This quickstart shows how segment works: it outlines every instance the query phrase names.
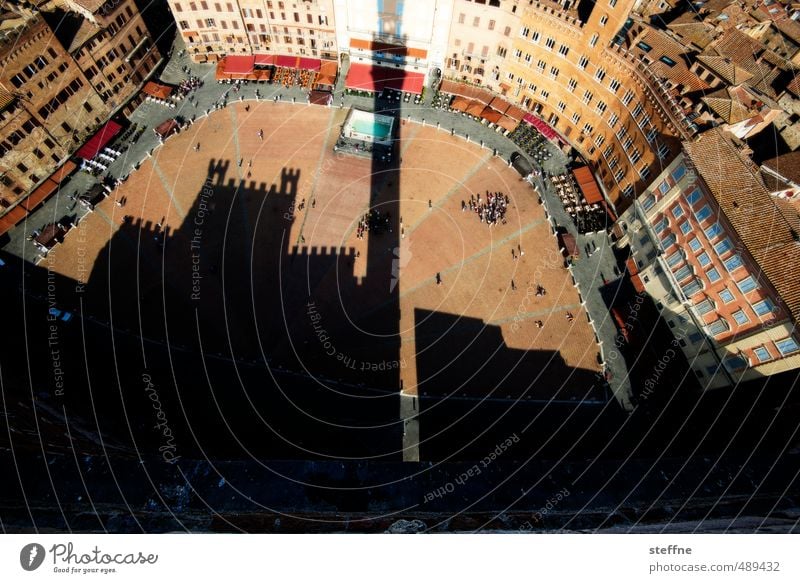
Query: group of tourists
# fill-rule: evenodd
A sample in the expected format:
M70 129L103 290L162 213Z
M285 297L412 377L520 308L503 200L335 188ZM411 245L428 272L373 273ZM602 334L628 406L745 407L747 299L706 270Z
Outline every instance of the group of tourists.
M500 222L506 224L505 216L511 199L506 195L500 192L493 192L486 191L484 199L480 194L474 195L470 195L469 201L461 200L462 212L469 211L477 214L481 222L490 226Z
M359 221L357 229L357 239L363 239L366 232L371 231L375 232L377 234L383 231L384 229L391 233L390 218L390 213L388 212L382 213L377 210L373 209L366 213L365 213Z

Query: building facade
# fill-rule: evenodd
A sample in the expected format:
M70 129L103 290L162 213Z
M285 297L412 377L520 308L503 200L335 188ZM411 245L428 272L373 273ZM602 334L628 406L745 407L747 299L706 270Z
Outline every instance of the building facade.
M235 0L218 2L202 0L168 0L169 6L189 53L196 62L216 61L220 56L231 54L278 54L305 56L335 60L337 52L332 0Z
M127 102L138 90L144 81L161 63L162 59L154 40L133 0L63 0L63 8L79 16L76 30L67 32L66 27L54 27L58 36L64 30L61 41L94 88L112 110Z
M75 149L91 130L110 114L110 107L95 90L77 64L57 40L50 26L37 14L31 14L22 24L6 34L0 44L0 90L5 96L0 110L0 179L2 186L0 205L7 208L49 175Z
M623 234L618 244L630 246L634 282L654 299L703 387L718 388L800 367L800 342L796 328L800 311L800 238L800 220L796 211L771 195L745 151L720 128L703 133L696 141L684 143L682 151L654 180L640 199L621 216L619 224Z

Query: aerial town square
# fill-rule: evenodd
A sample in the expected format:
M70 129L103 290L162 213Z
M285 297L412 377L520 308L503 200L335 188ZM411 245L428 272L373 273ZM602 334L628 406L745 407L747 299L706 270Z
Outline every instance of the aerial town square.
M6 431L0 431L0 467L17 477L0 485L0 524L10 531L213 532L633 532L669 526L679 532L796 531L800 270L800 9L775 0L742 2L454 0L17 1L0 7L0 281L7 310L0 376Z

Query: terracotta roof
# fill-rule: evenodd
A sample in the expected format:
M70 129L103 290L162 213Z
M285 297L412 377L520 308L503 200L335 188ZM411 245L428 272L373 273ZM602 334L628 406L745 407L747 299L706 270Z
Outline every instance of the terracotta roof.
M699 22L694 19L691 12L688 12L681 15L690 17L685 20L677 19L668 25L668 28L688 44L692 44L703 49L711 43L717 34L713 26L703 22Z
M800 150L797 150L765 161L761 164L775 173L799 185L800 185Z
M707 54L714 54L727 57L739 67L743 68L753 75L749 84L773 98L776 94L772 84L781 72L781 67L786 67L786 61L768 49L762 44L738 30L729 30L713 44L713 51L709 50Z
M729 58L723 56L708 54L702 54L697 56L697 60L710 70L729 84L739 84L752 78L753 74L738 65Z
M769 109L780 110L779 106L768 97L756 94L745 86L728 86L706 96L702 98L703 102L728 124L735 124L743 120L755 117Z
M693 72L689 70L688 61L690 51L686 45L671 37L664 31L646 25L641 33L629 40L629 51L649 63L649 69L660 78L670 81L676 85L680 85L692 91L704 90L710 87ZM671 65L661 60L663 57L675 63ZM650 48L642 48L642 42Z
M800 217L787 213L769 193L759 178L757 170L749 159L742 156L726 133L719 128L714 128L700 135L694 142L684 142L684 150L717 202L744 246L761 270L761 274L770 282L785 303L795 322L800 321L800 244L796 239L800 231Z
M800 44L800 23L791 19L785 19L774 23L777 29L784 35L795 43Z

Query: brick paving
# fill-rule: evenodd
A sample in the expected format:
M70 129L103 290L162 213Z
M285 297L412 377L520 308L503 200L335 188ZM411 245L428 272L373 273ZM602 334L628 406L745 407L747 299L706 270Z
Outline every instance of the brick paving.
M584 262L574 271L582 298L557 257L555 240L534 191L504 161L515 148L505 137L463 117L400 103L401 169L374 178L370 160L335 155L332 148L347 108L306 106L300 93L281 88L282 102L272 102L279 88L259 87L260 100L254 100L256 88L246 87L225 108L214 111L231 87L210 82L212 68L190 64L191 72L207 79L206 85L175 111L147 102L134 113L133 121L151 127L178 114L196 121L160 148L149 129L111 169L112 175L129 178L113 195L128 199L124 209L107 200L47 259L54 270L69 276L86 275L87 257L99 256L128 215L130 223L152 234L161 230L188 244L187 230L212 161L223 161L226 187L243 201L218 210L227 214L219 241L236 238L232 248L242 249L240 262L218 266L250 271L247 261L264 261L263 272L275 275L274 257L263 248L299 246L305 256L345 247L346 279L352 274L352 285L364 285L370 268L392 262L393 245L368 258L369 241L354 238L357 219L372 203L392 204L381 196L399 197L404 236L399 246L404 257L399 287L402 381L405 394L425 394L430 385L410 363L419 347L414 334L415 318L431 311L461 316L493 331L489 342L500 342L504 351L523 350L563 359L553 377L538 382L539 390L526 391L524 381L517 394L504 384L505 396L544 399L587 399L585 382L570 384L571 370L598 372L598 346L584 310L589 310L601 338L613 338L615 332L594 284L601 269ZM26 224L14 230L5 250L31 259L36 255L23 236L41 222L77 211L64 194L86 189L94 180L80 172ZM473 215L461 212L461 200L484 190L502 190L513 198L507 224L489 228ZM182 252L173 245L163 255L126 231L127 251L113 249L117 258L127 253L157 274L171 257L180 263ZM369 293L359 295L356 310L371 320L381 321L388 282L369 282ZM295 204L306 199L302 213L273 196L286 168L299 173ZM329 295L344 284L339 268L324 270L312 292ZM511 364L523 378L538 377L542 370L550 371L539 357ZM174 56L162 78L173 82L184 77L185 57ZM206 296L220 301L226 291L220 277L204 281ZM600 242L591 263L614 269L612 252ZM275 214L292 215L285 232L263 232L273 227ZM525 299L531 284L542 283L549 292L544 298ZM544 164L549 173L563 171L566 159L556 155ZM564 223L545 185L545 203L560 225ZM344 104L372 109L372 101L347 96ZM288 326L308 327L307 317L293 315ZM482 396L482 390L465 384L461 396ZM512 259L511 251L517 244L527 253L519 260ZM490 376L481 378L481 387L491 387L496 381ZM624 404L626 387L615 388L616 397ZM592 389L589 399L602 399L601 390ZM435 273L442 273L443 285L435 285ZM573 312L574 322L566 322L566 311ZM546 323L541 330L533 325L537 319ZM625 378L624 364L616 378ZM260 238L271 245L253 244ZM187 290L172 281L166 285Z

